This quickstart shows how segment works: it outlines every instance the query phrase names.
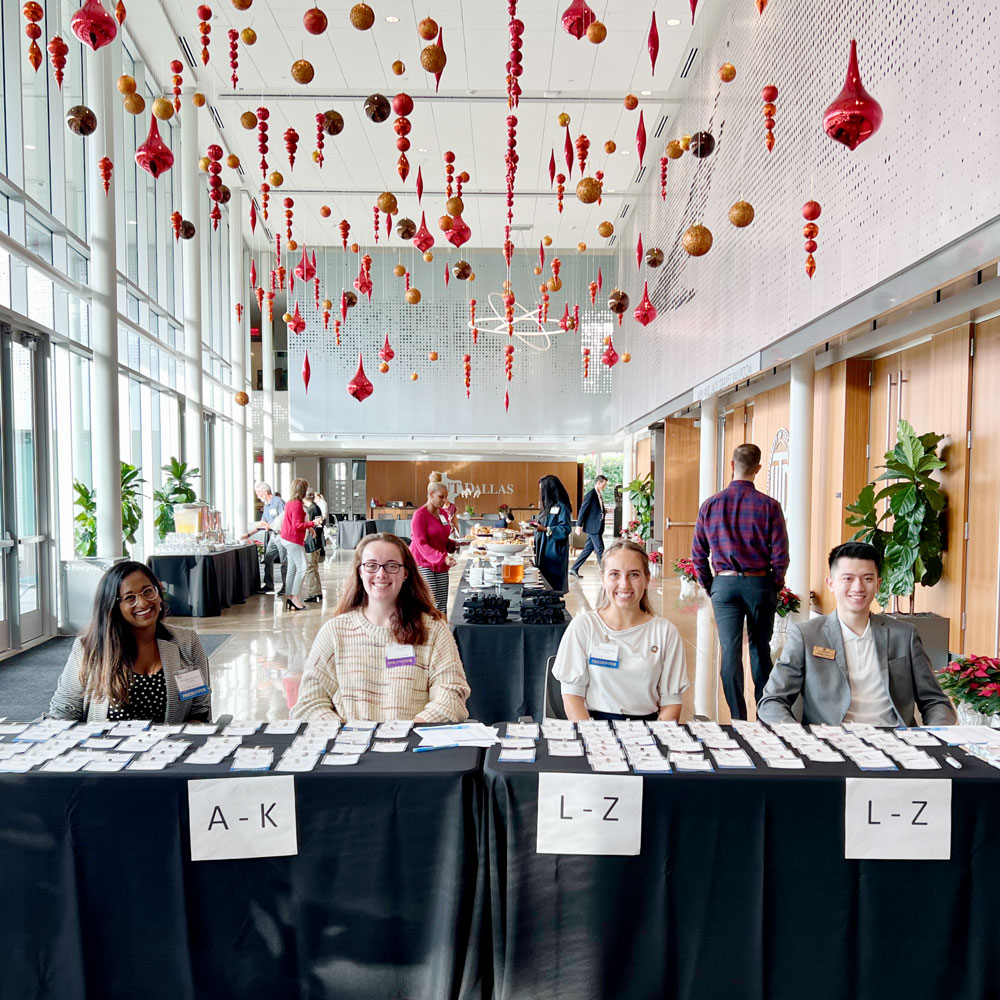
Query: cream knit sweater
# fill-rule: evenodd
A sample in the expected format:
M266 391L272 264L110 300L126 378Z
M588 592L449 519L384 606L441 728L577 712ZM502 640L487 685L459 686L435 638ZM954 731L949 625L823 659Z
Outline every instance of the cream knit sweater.
M425 644L414 647L416 665L386 668L385 647L394 640L389 629L371 624L359 609L330 619L317 634L305 665L298 702L291 713L293 717L309 720L331 719L408 720L418 716L428 723L461 722L468 718L466 703L470 690L454 639L446 623L425 616L428 638Z

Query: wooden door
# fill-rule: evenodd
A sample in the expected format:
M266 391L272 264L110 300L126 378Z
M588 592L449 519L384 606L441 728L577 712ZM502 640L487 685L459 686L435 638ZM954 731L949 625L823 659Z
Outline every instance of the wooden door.
M667 418L664 423L663 496L664 500L663 551L664 565L668 573L676 559L690 557L694 525L699 506L700 432L692 418Z

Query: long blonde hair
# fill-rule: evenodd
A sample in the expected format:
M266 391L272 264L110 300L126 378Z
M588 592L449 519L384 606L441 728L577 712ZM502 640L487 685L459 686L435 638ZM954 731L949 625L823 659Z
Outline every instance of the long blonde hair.
M646 581L646 588L640 600L639 606L642 611L655 617L656 613L649 599L649 590L650 572L648 555L643 547L631 540L619 539L614 542L605 550L602 561L602 594L596 610L600 610L610 605L610 599L603 585L603 567L606 563L608 557L618 552L626 551L635 553L640 556L642 568Z

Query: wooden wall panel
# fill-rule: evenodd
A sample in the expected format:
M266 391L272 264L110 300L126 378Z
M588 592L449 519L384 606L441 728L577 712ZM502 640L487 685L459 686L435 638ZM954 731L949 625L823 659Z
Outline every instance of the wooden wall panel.
M1000 543L1000 423L997 419L996 391L1000 381L1000 317L978 325L975 329L975 354L973 362L972 417L972 448L970 454L970 484L968 509L969 539L966 569L966 612L965 653L998 656L997 636L998 547Z
M783 428L788 429L790 410L790 389L787 384L753 397L752 424L748 423L748 430L746 441L758 445L762 454L762 468L755 480L755 487L762 492L767 492L767 470L772 443L779 429Z
M942 581L932 589L916 588L917 611L932 611L950 618L950 647L954 652L963 649L961 618L964 603L965 571L964 525L966 516L968 450L966 444L969 416L971 370L970 346L971 326L965 324L935 336L931 341L875 361L873 367L869 476L872 480L879 475L889 443L894 443L897 415L909 421L919 435L931 431L945 435L941 453L948 466L941 472L941 480L948 497L945 567ZM897 383L901 371L903 380L901 396L899 387Z
M723 471L721 487L727 485L731 478L731 469L730 464L733 452L737 446L747 441L753 413L753 401L735 406L725 414L722 450L720 458L720 466Z
M635 474L635 478L642 478L649 474L652 470L651 441L651 437L648 436L637 441L635 445L635 463L634 468Z
M690 556L694 525L699 507L700 432L692 418L667 418L664 423L664 509L665 523L663 527L664 551L664 564L669 572L675 559Z
M504 502L514 508L537 508L539 477L550 474L558 476L569 493L575 515L582 498L577 496L578 463L562 461L515 462L405 461L369 460L367 464L367 487L369 503L373 497L382 503L389 501L411 501L415 506L425 502L428 477L431 471L446 473L451 478L478 485L512 486L512 493L483 496L472 501L477 513L495 513L497 504Z

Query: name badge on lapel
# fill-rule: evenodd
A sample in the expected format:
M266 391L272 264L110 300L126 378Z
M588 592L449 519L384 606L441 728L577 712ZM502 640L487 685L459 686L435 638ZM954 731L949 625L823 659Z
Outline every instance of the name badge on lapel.
M557 504L556 506L552 506L550 509L550 515L554 515L559 513L559 507Z
M403 666L416 666L416 660L413 644L399 644L391 643L386 645L386 651L385 664L387 669Z
M589 655L588 660L589 665L613 669L619 669L619 649L615 643L598 643L593 646Z
M193 668L178 673L175 678L178 690L179 700L186 701L207 693L210 690L203 677L201 670L197 668Z
M825 647L814 645L812 648L812 655L821 658L829 660L833 660L836 658L836 654L835 650Z

